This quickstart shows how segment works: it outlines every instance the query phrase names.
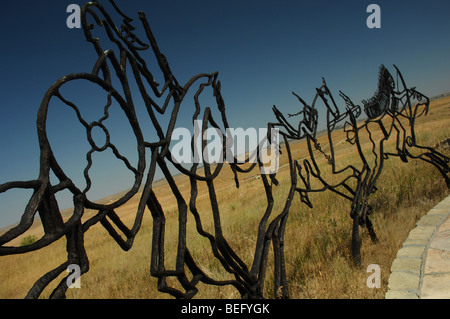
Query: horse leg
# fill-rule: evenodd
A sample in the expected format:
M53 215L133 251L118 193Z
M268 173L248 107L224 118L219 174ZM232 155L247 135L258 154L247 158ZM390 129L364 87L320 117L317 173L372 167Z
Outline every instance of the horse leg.
M353 218L352 241L352 253L353 261L356 266L361 267L361 253L360 248L361 250L361 245L359 235L359 215L357 212Z
M370 236L372 243L378 243L378 239L376 235L375 231L373 227L373 225L368 216L366 216L366 222L365 224Z

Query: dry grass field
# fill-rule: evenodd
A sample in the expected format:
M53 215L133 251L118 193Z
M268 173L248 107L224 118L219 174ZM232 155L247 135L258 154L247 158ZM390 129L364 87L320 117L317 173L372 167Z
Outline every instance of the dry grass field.
M387 287L391 264L398 250L417 220L447 195L448 191L441 176L434 167L420 160L412 160L405 164L397 158L386 160L383 172L378 182L378 190L370 200L374 208L372 220L380 242L373 245L366 230L361 230L362 244L362 270L352 264L350 247L351 233L350 202L330 192L319 193L310 196L314 207L310 210L296 195L290 211L285 238L285 250L288 280L292 298L384 298ZM152 234L152 217L147 211L140 231L131 250L127 252L122 251L99 223L86 232L85 246L90 262L90 271L81 277L81 289L68 289L67 298L169 298L169 296L158 292L156 288L156 279L151 277L149 272ZM266 206L263 184L255 175L244 180L241 176L240 190L235 188L231 170L225 166L215 184L221 213L223 231L230 245L247 264L251 265L255 247L257 226ZM48 271L58 266L65 261L65 238L44 249L26 254L0 257L0 298L23 298L36 280ZM418 119L416 123L416 131L419 145L434 146L450 136L450 98L448 98L432 101L429 114ZM166 182L159 182L155 187L155 191L166 213L166 264L172 266L177 245L178 219L176 202ZM224 279L230 277L213 257L208 241L196 234L193 216L188 216L188 246L201 268L216 279ZM284 205L289 187L289 169L284 151L277 176L281 184L274 188L275 203L274 212L279 212ZM336 155L341 166L357 160L356 149L344 141L344 134L336 135ZM202 285L196 298L239 298L238 292L232 287L215 287ZM199 184L198 206L205 228L212 233L212 219L206 186ZM381 288L370 289L366 285L367 276L366 267L370 264L380 264L382 280ZM140 194L116 211L128 226L132 224ZM305 142L291 144L294 159L300 159L306 156ZM189 198L189 179L178 175L176 181L185 198ZM273 299L271 265L269 265L264 294ZM42 231L38 222L23 236L34 235L39 236ZM323 149L327 150L327 141L323 135L321 142ZM53 286L45 291L42 297L48 297ZM449 148L438 149L448 156ZM325 172L327 166L324 159L321 164ZM86 217L91 216L92 212L86 212ZM21 237L14 244L20 244Z

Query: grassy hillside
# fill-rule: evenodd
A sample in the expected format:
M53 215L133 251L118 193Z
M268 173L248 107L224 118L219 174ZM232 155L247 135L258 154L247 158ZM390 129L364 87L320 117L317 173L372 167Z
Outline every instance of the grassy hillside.
M383 172L378 183L378 190L371 199L374 210L372 220L379 239L379 244L372 244L366 231L362 231L362 269L355 268L351 260L350 242L351 234L350 202L330 192L315 194L310 197L315 208L310 209L296 196L291 208L285 236L285 249L288 279L292 298L383 298L386 291L390 267L398 250L417 220L447 195L448 191L442 178L434 167L422 161L412 161L404 163L394 157L386 161ZM149 275L150 253L152 234L152 219L148 210L144 216L143 225L132 249L127 252L122 251L101 225L94 226L86 234L85 244L90 263L90 271L81 277L81 289L68 289L68 298L169 298L156 290L156 279ZM232 171L225 167L215 183L221 214L223 230L229 243L249 266L252 261L256 240L257 225L266 207L263 184L256 175L241 181L240 190L235 189ZM0 298L23 298L34 282L45 273L65 261L65 238L44 249L27 254L0 257ZM421 145L434 146L450 136L450 97L432 101L428 116L419 118L416 125L417 140ZM166 265L172 265L177 244L178 220L176 202L167 184L162 181L155 186L156 194L163 206L166 214ZM213 257L208 241L196 234L193 216L188 216L188 246L202 269L216 279L231 278ZM289 187L289 171L284 151L277 176L281 184L274 188L275 203L274 211L279 212L284 205ZM345 135L341 132L336 134L336 155L341 166L358 160L356 150L344 141ZM212 232L213 223L205 184L199 184L198 206L206 230ZM234 288L202 286L197 298L236 298L240 295ZM366 288L366 280L369 274L364 271L369 264L377 264L381 266L382 286L378 289ZM116 211L128 226L132 224L139 198L138 193L133 199ZM294 158L301 160L307 153L304 141L291 145ZM179 175L176 181L185 198L189 198L189 179ZM271 268L270 263L265 288L267 297L273 297ZM34 226L22 237L32 235L38 236L43 233L37 221ZM324 135L321 139L322 149L327 150L327 142ZM325 172L329 167L323 159L320 165ZM48 297L53 287L49 287L42 297ZM441 152L450 155L449 149L441 148ZM13 244L19 245L22 238L17 238ZM87 211L86 218L94 213ZM369 153L369 143L365 151Z

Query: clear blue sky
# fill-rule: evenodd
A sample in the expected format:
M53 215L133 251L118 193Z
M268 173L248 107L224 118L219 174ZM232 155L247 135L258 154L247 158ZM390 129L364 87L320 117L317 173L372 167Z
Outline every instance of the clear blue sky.
M426 95L433 96L450 90L450 2L446 0L377 0L307 1L227 0L117 1L119 7L135 20L135 25L140 28L137 11L141 10L145 12L162 51L167 57L173 72L182 85L197 73L218 71L231 127L265 127L267 122L274 119L271 108L275 104L282 112L291 113L298 111L299 106L292 90L310 102L323 76L335 96L340 89L358 103L374 93L379 64L384 64L390 69L394 63L400 68L410 86L415 86ZM39 149L36 130L36 114L45 92L57 79L69 73L90 72L97 57L91 45L86 42L81 29L66 28L67 6L72 3L82 5L84 1L26 0L2 2L0 25L1 40L0 165L0 183L16 180L29 180L37 178L39 169ZM49 136L58 161L80 188L84 188L83 170L86 165L85 154L89 149L83 129L74 119L74 113L69 110L55 107L50 113ZM96 178L88 197L93 200L122 190L130 185L132 176L103 163L100 154L97 158ZM0 227L18 221L30 195L29 191L15 191L0 195ZM90 105L95 101L96 109L85 106L86 115L96 119L101 117L106 100L97 96L92 88L79 86L77 98L80 104ZM115 126L118 145L122 146L123 154L133 158L133 143L127 140L129 129L124 123ZM381 6L381 29L369 29L366 25L367 7L371 2ZM70 206L70 200L61 195L61 209ZM150 120L141 119L141 126L150 125ZM118 114L115 124L122 123ZM151 135L145 139L152 142Z

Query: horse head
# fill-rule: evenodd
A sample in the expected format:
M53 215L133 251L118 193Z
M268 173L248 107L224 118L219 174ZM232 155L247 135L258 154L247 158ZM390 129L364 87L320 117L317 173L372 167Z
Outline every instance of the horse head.
M98 1L88 2L82 7L81 14L81 20L86 40L92 44L99 57L112 55L115 62L124 68L126 62L125 57L129 60L132 65L137 67L139 72L145 79L150 86L154 94L159 98L167 88L171 91L181 94L182 90L172 72L166 58L161 52L144 13L139 11L139 17L147 39L143 40L136 33L136 27L132 25L134 20L123 13L117 6L114 1L109 0L115 11L122 20L122 23L115 23L112 17ZM152 50L163 75L165 83L161 91L157 90L160 84L156 81L145 60L141 57L140 53L149 49ZM101 39L108 38L119 50L118 55L120 61L116 59L113 49L109 44L107 50L103 49L99 38L94 36L95 24L103 28L107 36ZM101 63L102 71L106 72L105 77L109 76L106 64ZM95 23L88 23L88 16L93 18ZM120 30L116 25L120 25Z

